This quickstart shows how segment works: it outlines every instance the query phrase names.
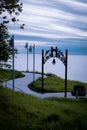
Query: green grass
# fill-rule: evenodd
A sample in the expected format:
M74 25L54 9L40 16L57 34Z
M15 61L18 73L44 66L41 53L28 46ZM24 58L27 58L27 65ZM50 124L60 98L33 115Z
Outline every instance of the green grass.
M0 68L0 81L6 81L11 79L12 77L12 70L6 69L4 69ZM14 74L15 78L19 78L24 76L20 71L16 71L15 69Z
M51 74L47 74L47 78L44 79L44 92L58 92L62 91L60 92L64 91L65 87L64 89L65 81L65 80L55 75ZM42 91L41 84L42 86L42 79L40 78L38 79L33 83L29 84L29 88L33 90L33 91L40 92ZM87 91L87 83L84 83L76 81L72 81L68 80L67 83L67 91L72 91L73 90L73 86L76 85L83 85Z
M82 129L86 130L87 128L87 99L78 99L80 100L72 99L53 98L45 99L39 99L35 97L24 94L17 92L13 92L13 91L6 88L0 87L0 130L39 130L37 129L44 130L69 130L67 129L74 130L72 129L77 130Z
M87 128L87 98L85 99L78 99L80 100L73 99L55 98L41 99L25 94L19 92L15 92L7 88L0 87L0 130L41 130L77 130L81 129L86 130ZM7 76L7 78L11 78L11 76ZM9 75L8 70L6 75ZM0 72L0 75L2 75L2 72ZM4 76L3 79L5 78Z

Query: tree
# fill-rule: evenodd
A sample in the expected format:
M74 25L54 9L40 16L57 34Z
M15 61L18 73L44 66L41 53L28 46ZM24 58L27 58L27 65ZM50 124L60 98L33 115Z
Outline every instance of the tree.
M2 62L7 62L7 60L11 58L12 50L10 49L8 40L9 36L7 25L8 23L12 21L14 24L17 20L18 21L20 20L16 17L22 12L22 3L20 3L20 0L0 0L0 64L2 67ZM21 24L23 25L20 25L20 28L23 29L25 24ZM15 49L15 53L17 52Z
M12 49L9 44L11 40L8 33L7 27L3 24L1 22L0 27L0 67L4 67L2 66L8 67L12 67L10 65L6 63L10 58L11 60L12 54ZM15 47L14 52L14 54L17 54L17 50Z
M9 46L8 38L9 38L7 27L3 24L1 22L0 27L0 67L7 66L8 68L8 65L4 62L8 62L6 61L11 58L11 50Z
M21 0L0 0L0 21L1 23L6 24L10 22L11 20L14 24L17 20L18 21L20 20L16 17L19 16L19 15L22 11L22 6L23 4L19 1ZM23 25L19 25L21 26L19 27L23 29L25 24L21 24Z
M9 49L8 45L8 41L7 40L9 36L8 33L6 25L5 27L4 24L1 23L0 26L0 61L7 61L9 57L9 53L8 49Z

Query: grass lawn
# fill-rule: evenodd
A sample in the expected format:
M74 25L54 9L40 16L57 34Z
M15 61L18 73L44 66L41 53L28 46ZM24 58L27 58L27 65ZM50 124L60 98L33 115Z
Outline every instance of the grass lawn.
M39 99L35 97L24 94L17 92L13 92L13 91L6 88L0 87L0 130L39 130L37 129L46 130L69 130L67 129L73 130L77 130L81 129L86 130L87 128L87 99L78 99L80 100L72 99L54 98L43 99Z
M47 74L47 78L44 79L44 92L60 92L64 91L65 87L64 89L65 81L65 80L55 75L51 74ZM29 86L28 87L34 91L38 92L42 92L42 88L41 87L42 83L42 79L41 78L37 79L34 83L29 84ZM72 91L73 90L73 86L76 85L83 85L85 88L87 92L87 83L83 83L78 81L72 81L68 80L67 83L67 91Z
M25 94L19 92L15 92L7 88L2 88L4 87L0 86L0 130L77 130L81 129L83 130L87 130L87 99L78 99L80 100L73 99L55 98L41 99ZM2 75L2 72L0 72L0 75ZM9 78L11 78L10 75Z
M4 69L0 68L0 81L6 81L11 79L12 77L12 70L6 69ZM19 78L24 76L20 71L16 71L15 69L15 76L14 74L15 78Z

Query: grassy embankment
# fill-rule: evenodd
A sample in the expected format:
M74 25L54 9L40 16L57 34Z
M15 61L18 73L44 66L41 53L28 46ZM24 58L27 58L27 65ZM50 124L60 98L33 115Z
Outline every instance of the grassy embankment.
M12 70L6 69L1 69L0 67L0 83L2 81L6 81L11 79L12 77ZM24 76L20 71L16 71L15 69L15 76L14 74L15 78L19 78Z
M87 128L87 99L78 99L80 100L72 99L55 98L43 99L39 99L35 97L18 92L15 92L6 88L0 87L0 130L39 130L37 129L44 130L77 130L81 129L86 130ZM0 70L0 75L2 75L1 71ZM11 78L10 75L9 78ZM8 72L7 75L9 74ZM8 76L7 77L8 79Z
M44 92L60 92L64 91L65 87L64 89L65 81L65 80L55 75L51 74L47 74L47 78L44 79ZM38 92L42 92L42 87L41 89L42 81L41 83L42 79L40 78L38 79L33 83L29 84L29 88L33 90L34 91ZM73 90L73 86L76 85L83 85L85 88L87 92L87 83L83 83L78 81L74 81L68 80L67 83L67 91L72 91Z

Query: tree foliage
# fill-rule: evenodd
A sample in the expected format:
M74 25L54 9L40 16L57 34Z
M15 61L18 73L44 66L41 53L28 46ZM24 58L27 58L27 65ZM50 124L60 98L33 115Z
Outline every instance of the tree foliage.
M20 0L0 0L0 64L1 66L2 62L7 62L7 60L11 58L12 52L12 51L9 46L9 40L8 42L9 36L7 25L9 22L13 22L14 23L20 20L18 18L19 15L22 11L22 2L21 4ZM20 28L24 29L22 28L24 28L24 24L23 24L19 26L21 27ZM17 51L15 48L14 52L16 53Z
M6 25L5 27L4 24L1 23L0 26L0 61L7 61L9 57L9 53L8 49L9 51L8 42L7 40L9 36L8 33Z
M5 66L5 67L9 67L11 66L6 63L10 58L11 60L12 55L12 51L13 53L12 49L9 44L10 40L11 40L9 34L8 35L8 30L6 26L5 25L1 23L0 26L0 67ZM17 50L15 47L14 50L14 56L17 52ZM5 62L5 63L4 64L4 62Z
M22 11L22 6L23 4L19 1L21 0L0 0L0 21L1 23L6 24L10 22L11 21L14 23L18 21L20 20L16 17L19 16L19 15ZM25 24L21 24L23 25L19 25L21 26L19 27L23 29Z

